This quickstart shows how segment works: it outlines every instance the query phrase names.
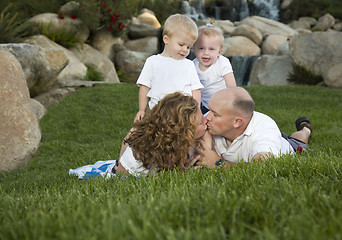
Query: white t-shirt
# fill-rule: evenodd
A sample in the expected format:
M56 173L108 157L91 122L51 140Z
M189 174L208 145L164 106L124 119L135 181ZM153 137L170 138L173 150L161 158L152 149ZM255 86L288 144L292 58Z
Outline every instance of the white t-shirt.
M137 85L144 85L150 88L150 90L147 95L150 99L149 104L149 108L151 109L167 94L176 92L180 91L186 94L192 95L192 91L203 88L203 86L200 82L193 63L192 61L188 59L176 60L170 57L164 57L159 54L148 57L146 61L139 77L137 81Z
M282 154L293 154L294 150L291 146L288 141L281 136L281 133L275 121L266 115L258 112L254 112L251 120L248 126L242 135L235 139L229 147L228 146L224 137L218 136L213 136L213 142L216 152L225 160L232 162L248 162L252 159L255 154L262 152L270 152L278 157Z
M154 169L149 170L144 167L141 161L136 160L133 154L132 150L128 145L125 151L119 160L121 165L132 175L137 177L138 176L142 174L146 176L150 173L155 173Z
M224 79L224 75L228 74L233 72L231 64L228 58L224 57L225 56L220 55L216 62L207 69L203 71L199 69L199 62L196 57L193 61L195 65L197 73L199 77L200 81L204 87L201 91L201 101L204 106L208 109L208 104L213 94L222 89L226 89L226 83Z

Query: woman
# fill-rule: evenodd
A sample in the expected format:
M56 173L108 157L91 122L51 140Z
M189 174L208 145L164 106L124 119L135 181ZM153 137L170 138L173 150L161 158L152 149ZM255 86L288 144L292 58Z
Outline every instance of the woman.
M113 173L137 176L142 174L146 175L160 171L167 170L171 170L177 167L181 170L185 169L190 165L189 153L194 145L195 139L201 135L197 130L198 126L206 126L205 120L200 112L197 101L193 97L177 92L165 96L154 108L147 112L143 119L134 123L132 130L124 140L124 144L116 165L113 169ZM206 127L200 128L204 132Z

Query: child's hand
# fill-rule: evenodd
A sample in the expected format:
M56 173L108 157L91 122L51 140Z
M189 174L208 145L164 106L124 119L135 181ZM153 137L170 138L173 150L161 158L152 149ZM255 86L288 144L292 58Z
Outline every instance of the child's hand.
M144 110L139 110L137 114L136 115L135 120L134 118L134 122L142 120L143 116L144 118L145 112Z

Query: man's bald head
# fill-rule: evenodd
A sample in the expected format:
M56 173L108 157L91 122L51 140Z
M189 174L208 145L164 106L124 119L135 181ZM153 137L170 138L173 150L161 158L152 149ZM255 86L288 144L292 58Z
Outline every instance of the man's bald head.
M221 104L222 104L227 107L231 107L233 111L238 111L244 114L248 118L252 116L255 106L254 100L252 98L248 92L244 88L240 87L229 87L215 93L212 97L212 99L214 99Z

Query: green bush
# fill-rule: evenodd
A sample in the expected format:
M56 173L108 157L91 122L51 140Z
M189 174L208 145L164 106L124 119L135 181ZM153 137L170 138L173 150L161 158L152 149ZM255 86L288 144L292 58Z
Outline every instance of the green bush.
M84 79L84 80L89 81L104 81L104 77L103 74L98 71L95 65L91 64L86 64L87 70L86 75Z
M318 18L322 16L327 13L329 13L335 17L336 18L342 18L342 2L339 0L294 0L289 7L289 18L291 18L287 20L295 20L299 18L300 17L308 16Z
M315 85L323 81L323 78L320 76L316 75L312 72L301 66L296 64L292 64L293 68L293 72L289 74L287 81L297 84L314 85Z
M83 43L81 39L77 36L77 29L72 29L68 30L63 28L58 28L54 27L51 23L47 24L36 24L35 29L33 32L36 34L40 34L44 35L53 41L67 48L72 47L78 48L79 44Z
M31 24L27 23L23 24L21 23L23 22L18 19L18 13L11 13L8 11L10 6L10 5L4 9L0 14L0 43L9 43L20 42L24 37L28 35Z

